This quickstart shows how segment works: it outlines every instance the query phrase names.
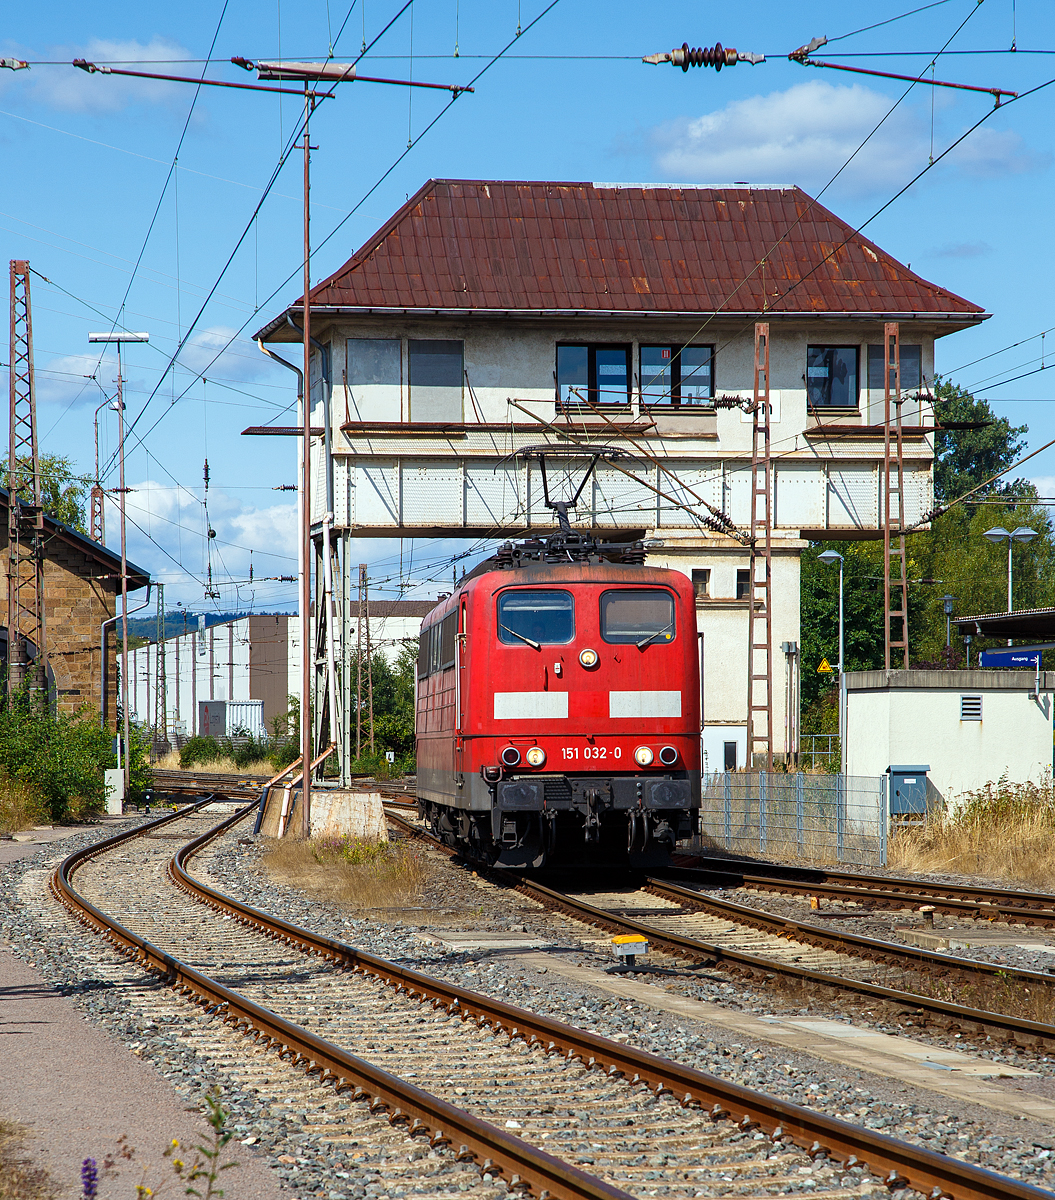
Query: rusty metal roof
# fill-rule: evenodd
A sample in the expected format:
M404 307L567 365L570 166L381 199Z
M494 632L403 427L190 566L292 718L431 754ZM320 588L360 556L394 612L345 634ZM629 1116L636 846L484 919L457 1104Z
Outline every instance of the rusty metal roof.
M970 325L984 318L984 309L919 277L798 188L609 186L586 183L456 180L430 180L335 273L312 289L313 304L323 308L475 312L614 314L780 313L819 315L844 314L926 316ZM278 332L277 319L262 334Z

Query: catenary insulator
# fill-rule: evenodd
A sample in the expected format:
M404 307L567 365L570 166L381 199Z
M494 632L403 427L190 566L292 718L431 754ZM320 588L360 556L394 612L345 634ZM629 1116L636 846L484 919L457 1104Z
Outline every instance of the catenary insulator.
M732 66L739 62L747 62L754 65L765 61L765 56L748 52L740 52L733 48L723 47L719 41L714 47L690 48L687 43L669 52L656 54L644 57L642 61L653 64L669 62L687 72L690 66L710 66L719 71L725 66Z

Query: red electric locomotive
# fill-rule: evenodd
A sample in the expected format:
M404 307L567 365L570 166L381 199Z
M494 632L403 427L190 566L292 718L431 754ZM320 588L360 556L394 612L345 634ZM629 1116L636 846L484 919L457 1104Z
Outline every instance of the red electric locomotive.
M700 695L695 602L691 581L677 571L645 567L642 544L608 545L568 532L544 540L505 545L462 580L456 592L436 606L422 624L419 654L417 709L418 803L428 823L445 841L487 861L520 868L589 858L652 865L667 858L676 840L696 833L700 798Z

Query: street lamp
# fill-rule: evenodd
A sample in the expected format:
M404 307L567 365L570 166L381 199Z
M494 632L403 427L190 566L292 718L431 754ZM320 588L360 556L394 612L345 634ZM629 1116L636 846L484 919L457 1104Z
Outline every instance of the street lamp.
M121 354L121 348L123 343L145 343L149 341L149 333L115 332L89 332L88 343L116 344L118 360L117 393L115 405L118 417L119 483L118 491L119 499L121 562L122 630L121 685L123 728L123 743L124 795L128 794L130 776L129 765L129 744L130 723L128 699L128 630L127 558L126 545L126 493L125 476L123 380Z
M838 562L839 566L838 634L838 660L837 669L841 677L844 667L844 590L843 586L844 574L843 570L844 562L844 556L833 550L827 550L818 555L818 560L830 566Z
M1037 535L1037 531L1027 527L1019 526L1010 533L1002 527L997 526L986 531L983 535L989 542L995 545L1006 539L1008 544L1007 561L1007 609L1008 615L1013 611L1012 600L1012 547L1014 542L1028 543ZM1012 639L1008 638L1008 645L1012 646Z
M946 617L947 632L946 645L946 664L947 668L951 668L951 616L953 612L955 597L947 593L943 598L943 610Z

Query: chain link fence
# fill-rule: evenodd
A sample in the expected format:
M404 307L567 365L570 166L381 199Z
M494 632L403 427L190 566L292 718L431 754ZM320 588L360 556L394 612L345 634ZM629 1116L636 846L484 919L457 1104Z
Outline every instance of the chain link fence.
M804 859L814 863L834 862L864 866L885 866L887 858L888 802L885 778L855 777L838 774L772 773L750 771L710 773L704 776L701 811L701 835L696 848L702 852L719 847L737 855Z

